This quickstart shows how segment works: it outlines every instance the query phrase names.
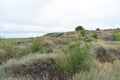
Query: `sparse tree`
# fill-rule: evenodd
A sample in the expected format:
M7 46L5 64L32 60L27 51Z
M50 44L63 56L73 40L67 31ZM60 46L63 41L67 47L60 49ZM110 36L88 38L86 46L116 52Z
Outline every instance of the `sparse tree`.
M84 26L77 26L75 29L75 31L86 30L82 27Z
M96 28L96 31L100 31L100 28Z

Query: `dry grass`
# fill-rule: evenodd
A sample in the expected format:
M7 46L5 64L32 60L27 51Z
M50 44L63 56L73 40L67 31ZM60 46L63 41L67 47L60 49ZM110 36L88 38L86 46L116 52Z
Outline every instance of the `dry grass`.
M21 58L17 60L16 59L12 59L8 60L6 64L5 65L9 64L10 65L15 65L26 64L27 63L28 64L32 63L37 60L40 59L41 60L45 60L49 58L58 59L59 56L60 58L60 54L41 54L37 53L39 54L36 53L36 54L33 55L33 54L28 55ZM4 66L4 65L3 64L3 66Z
M74 75L72 79L70 80L120 80L120 75L119 77L120 73L120 61L116 61L115 63L114 61L114 64L109 63L99 64L99 62L97 66L99 66L96 68L91 68L90 72L85 73L81 73ZM98 68L100 69L98 72Z
M94 41L91 43L95 46L100 45L98 46L102 46L109 49L115 49L115 50L120 47L119 43L120 45L120 42L116 41L118 42L114 41L115 42L111 41L105 41L101 40L97 40L95 41Z

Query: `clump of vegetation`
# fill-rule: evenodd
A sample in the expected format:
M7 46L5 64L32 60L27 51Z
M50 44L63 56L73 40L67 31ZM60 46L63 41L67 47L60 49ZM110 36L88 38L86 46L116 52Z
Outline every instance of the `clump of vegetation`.
M81 30L80 33L82 37L85 37L85 33L86 35L85 30Z
M42 54L43 50L42 46L40 40L41 39L36 38L38 39L33 39L32 41L32 45L30 47L31 52L41 52Z
M114 31L114 36L116 41L120 41L120 32L116 31L115 33Z
M117 28L117 30L120 30L120 28Z
M69 73L73 73L81 71L85 71L89 70L92 62L90 51L90 47L86 42L83 47L82 46L81 48L79 43L76 44L76 43L73 45L75 46L69 49L64 53L66 53L64 58L61 60L60 60L57 62L60 67L66 72Z
M43 47L45 52L48 53L52 53L55 46L55 43L51 40L44 40L42 44Z
M92 36L93 38L98 39L98 35L95 31Z
M84 26L77 26L75 29L75 31L86 30L82 27Z
M87 36L86 36L81 39L86 42L91 42L91 38L90 38Z
M12 58L19 58L30 53L30 48L27 47L29 46L18 44L16 42L16 40L12 39L14 40L9 39L11 40L7 39L2 39L4 40L0 40L0 60L2 60L4 62Z
M45 40L42 42L42 46L47 47L51 47L52 49L55 45L53 41L51 40Z
M15 51L14 53L15 48L15 44L11 41L0 41L0 60L6 60L11 58L15 56Z
M96 28L96 31L100 31L100 28Z

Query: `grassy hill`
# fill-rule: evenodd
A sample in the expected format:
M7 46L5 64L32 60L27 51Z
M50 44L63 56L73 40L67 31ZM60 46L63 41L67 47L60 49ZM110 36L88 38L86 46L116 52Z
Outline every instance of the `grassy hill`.
M0 80L119 80L120 78L120 49L120 36L119 29L109 29L107 30L98 30L94 31L84 30L70 32L50 33L40 37L23 39L0 39Z

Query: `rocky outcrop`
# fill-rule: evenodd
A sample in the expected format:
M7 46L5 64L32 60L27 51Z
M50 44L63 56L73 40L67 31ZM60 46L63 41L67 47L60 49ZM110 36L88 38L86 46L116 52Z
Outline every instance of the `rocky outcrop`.
M120 59L120 50L118 49L114 50L116 49L112 49L106 48L102 46L97 46L96 48L95 46L95 51L96 57L101 63L108 62L113 63L115 60Z
M95 49L96 58L102 63L105 62L110 62L111 61L110 54L109 50L108 49L101 46L97 46Z
M106 35L104 38L105 41L115 41L115 37L111 34L112 35Z
M38 60L33 63L28 65L29 64L22 64L18 66L10 67L12 68L7 68L6 70L9 76L17 77L24 76L30 76L36 80L66 80L66 77L63 71L59 69L56 65L55 61L54 60L50 58L51 59L42 60Z

